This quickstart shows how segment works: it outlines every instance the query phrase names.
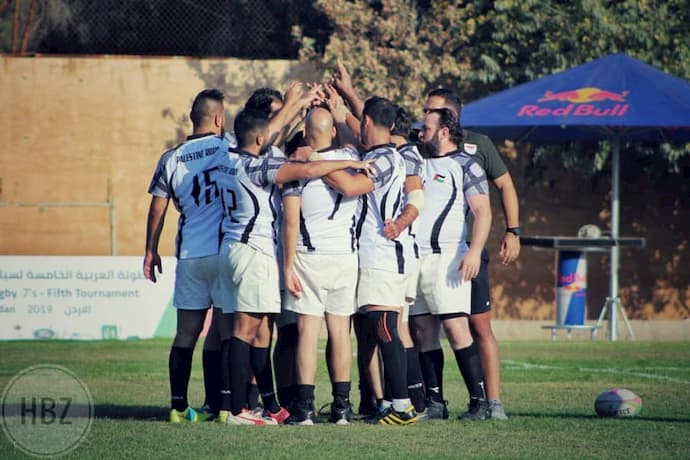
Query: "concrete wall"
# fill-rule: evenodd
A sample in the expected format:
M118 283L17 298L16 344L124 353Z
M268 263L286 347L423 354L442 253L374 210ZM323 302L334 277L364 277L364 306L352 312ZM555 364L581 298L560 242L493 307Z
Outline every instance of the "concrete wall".
M283 90L290 79L309 80L316 78L310 67L287 61L249 61L233 59L212 59L128 57L53 57L21 58L2 56L0 70L0 204L0 254L107 255L115 245L118 255L143 255L146 216L149 200L146 190L158 158L164 150L180 142L191 129L187 116L193 96L204 87L219 87L228 95L228 113L233 115L256 86L275 86ZM687 254L690 225L687 200L668 199L669 190L648 190L623 174L621 235L648 237L649 248L643 251L621 251L621 288L624 304L632 319L675 319L690 318L690 276L680 263ZM594 223L606 227L609 184L606 178L584 183L556 162L547 166L540 181L531 180L529 158L509 153L506 159L519 191L524 232L533 235L574 235L581 224ZM495 315L500 318L543 320L554 319L554 252L523 247L520 262L507 268L498 263L498 246L504 226L499 197L493 193L494 223L489 249L494 260L491 266ZM597 319L608 285L608 256L590 255L588 319ZM161 254L172 255L177 214L171 205L161 245ZM94 204L82 207L6 206L18 202L25 203L53 202ZM114 202L114 217L110 208L96 203ZM624 171L636 169L623 158ZM111 244L111 225L117 238ZM641 209L640 201L650 204Z

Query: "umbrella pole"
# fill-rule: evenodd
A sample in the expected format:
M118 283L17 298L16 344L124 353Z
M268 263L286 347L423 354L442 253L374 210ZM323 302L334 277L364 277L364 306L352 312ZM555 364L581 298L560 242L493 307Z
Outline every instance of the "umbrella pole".
M610 263L610 286L609 299L610 303L609 318L609 339L615 342L618 338L618 329L617 306L620 305L619 294L619 248L617 244L617 240L619 236L620 212L619 198L620 164L620 138L617 134L613 139L612 146L612 190L611 213L611 236L614 240L614 244L611 248Z

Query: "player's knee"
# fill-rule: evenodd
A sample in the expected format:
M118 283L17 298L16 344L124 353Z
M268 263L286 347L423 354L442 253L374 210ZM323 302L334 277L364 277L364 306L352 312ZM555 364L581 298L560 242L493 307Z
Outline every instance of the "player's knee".
M174 342L174 346L186 348L193 348L195 345L198 338L202 331L206 314L206 311L196 311L190 310L188 311L178 311L177 326Z
M495 341L495 339L491 325L491 321L488 312L470 316L470 324L471 330L475 338L480 342L491 341Z
M327 314L327 325L329 340L337 341L350 340L350 322L349 317L345 316L337 317L339 316L331 315L330 318Z
M449 342L454 349L464 348L468 346L474 341L469 327L468 314L456 313L455 314L441 315L442 324L447 338Z
M397 322L398 313L389 311L374 311L369 313L369 319L374 330L376 339L379 344L385 344L394 341L399 340L399 336Z
M238 321L235 325L233 336L245 342L250 344L254 344L255 339L257 338L257 334L258 326Z
M203 346L204 350L209 351L220 351L221 345L221 340L219 334L213 334L211 335L207 335L204 341L204 345Z
M278 338L276 342L276 348L284 352L295 348L298 340L298 331L296 323L291 323L278 328Z
M177 347L186 348L194 348L199 335L199 333L195 333L187 331L182 331L178 330L174 339L173 346Z
M413 316L409 324L411 334L416 344L424 351L440 348L440 341L439 332L437 324L434 324L435 319L431 315Z

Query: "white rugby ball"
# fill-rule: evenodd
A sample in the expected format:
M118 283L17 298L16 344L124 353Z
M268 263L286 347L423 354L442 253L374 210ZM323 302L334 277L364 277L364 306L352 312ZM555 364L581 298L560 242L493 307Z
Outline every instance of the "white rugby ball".
M603 392L597 396L595 403L595 410L597 414L602 417L632 417L640 414L642 409L642 402L641 398L630 390L619 388L614 388Z

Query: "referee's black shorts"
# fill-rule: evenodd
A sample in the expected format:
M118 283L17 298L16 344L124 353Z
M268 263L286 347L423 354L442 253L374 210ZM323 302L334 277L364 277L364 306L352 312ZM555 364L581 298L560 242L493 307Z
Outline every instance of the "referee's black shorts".
M489 256L485 247L481 254L481 261L479 273L472 281L471 288L471 314L485 313L491 309L490 295L489 278L488 268Z

